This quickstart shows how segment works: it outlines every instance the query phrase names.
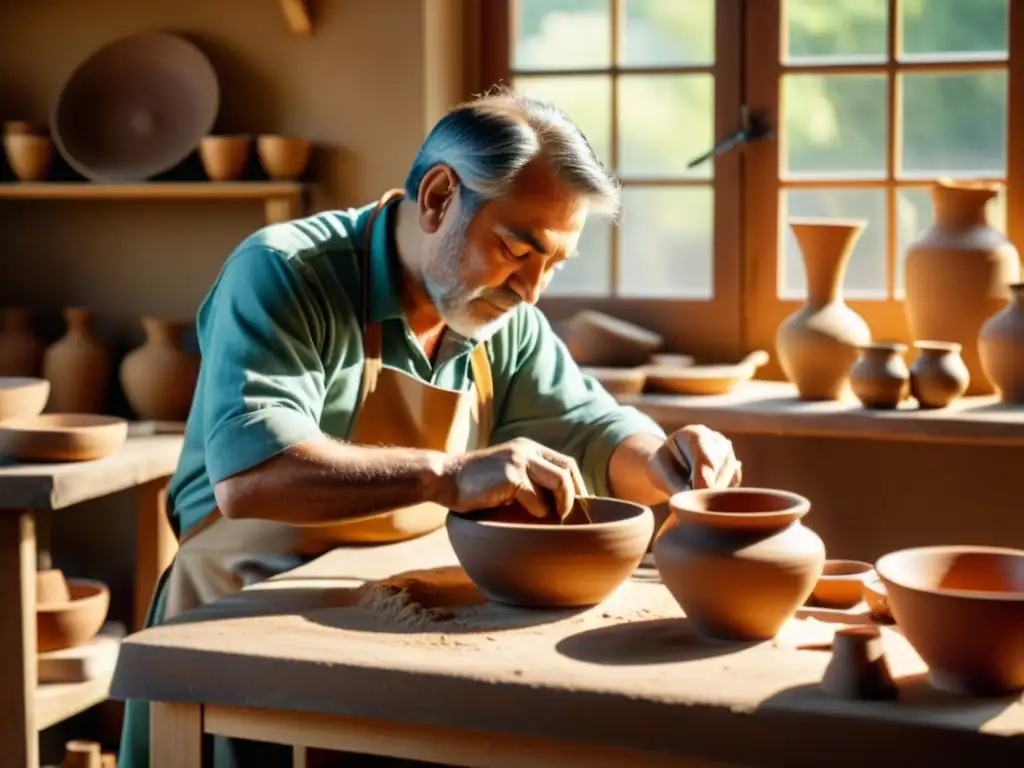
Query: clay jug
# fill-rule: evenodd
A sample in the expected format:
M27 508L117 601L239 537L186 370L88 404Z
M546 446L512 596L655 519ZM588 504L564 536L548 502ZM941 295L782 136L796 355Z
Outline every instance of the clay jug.
M969 384L970 374L960 355L961 345L955 342L918 341L913 344L919 354L910 368L911 380L911 393L917 401L920 408L944 408L964 394Z
M1009 297L1008 285L1021 281L1019 253L1000 231L989 224L988 213L989 203L998 193L999 185L960 183L942 179L932 187L934 221L907 250L905 266L906 299L905 309L912 338L956 342L962 345L961 355L969 371L968 395L990 394L995 391L982 366L978 348L978 336L984 322L1002 308Z
M808 599L823 570L825 551L823 541L800 521L810 510L809 500L789 492L752 488L733 489L684 491L671 497L669 504L675 519L667 521L651 548L662 580L697 631L711 640L758 641L772 638Z
M110 353L95 337L92 325L92 312L83 306L65 309L67 328L66 334L45 351L43 365L44 377L51 381L51 391L46 411L56 413L101 413L105 410L110 376Z
M801 398L807 400L833 400L842 398L849 390L849 370L859 356L859 346L871 342L871 333L867 323L844 303L841 293L847 266L854 247L865 226L864 221L824 220L793 220L789 222L802 252L806 273L808 295L805 304L779 326L776 337L777 352L782 369L788 379L795 384Z
M0 376L31 377L41 377L44 345L35 333L33 326L33 312L27 308L8 308L4 313L3 329L0 335Z
M850 370L850 381L853 392L866 408L879 409L895 409L909 394L909 370L903 357L907 345L879 342L863 345L861 356Z
M1004 402L1024 405L1024 283L1016 283L1010 286L1012 298L1005 308L986 322L979 335L979 348L981 363L986 374L993 384Z
M141 321L146 334L145 344L130 352L124 359L120 368L120 380L127 399L134 412L142 419L177 421L186 421L191 405L199 370L200 356L182 348L181 339L184 324L146 316Z

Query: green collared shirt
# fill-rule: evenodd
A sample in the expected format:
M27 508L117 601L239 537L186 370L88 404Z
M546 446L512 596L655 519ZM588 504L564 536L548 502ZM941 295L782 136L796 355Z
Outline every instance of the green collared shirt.
M170 486L170 502L182 534L215 509L214 484L272 458L298 442L325 433L346 440L358 406L364 356L361 329L362 293L358 251L373 204L362 208L328 212L264 228L245 240L230 256L196 316L202 363L179 464ZM486 344L494 385L494 428L490 441L494 445L522 435L575 458L592 493L609 495L608 462L615 447L628 435L643 432L665 435L657 424L637 410L619 405L595 380L582 374L541 311L523 304ZM395 205L389 205L373 226L371 249L370 319L383 323L383 362L441 388L465 391L473 380L469 362L474 343L448 330L433 366L413 338L405 322L401 302L401 273L391 233Z

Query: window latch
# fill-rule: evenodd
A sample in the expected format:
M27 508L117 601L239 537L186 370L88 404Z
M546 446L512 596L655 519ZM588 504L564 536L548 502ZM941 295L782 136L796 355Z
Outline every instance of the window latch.
M767 119L760 113L751 114L747 105L741 105L741 129L720 142L708 152L688 162L687 168L693 168L715 157L723 154L743 144L773 137L771 127Z

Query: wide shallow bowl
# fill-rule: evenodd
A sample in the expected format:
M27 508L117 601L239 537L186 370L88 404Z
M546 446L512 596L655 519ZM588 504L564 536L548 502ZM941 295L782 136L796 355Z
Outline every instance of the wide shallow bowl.
M70 414L46 414L30 417L10 419L0 422L0 453L24 461L83 461L103 458L119 450L127 438L127 421L116 417L88 414Z
M849 609L861 602L864 598L865 582L874 576L873 567L870 563L851 560L827 560L811 595L814 602L823 607L835 609Z
M900 630L929 667L931 681L936 687L949 691L974 695L997 695L1024 690L1024 551L1005 548L974 546L933 546L901 550L883 556L876 564L876 571L886 587L889 609Z
M0 377L0 421L12 418L37 416L43 411L50 393L50 382L42 378L16 377Z
M452 546L464 570L487 598L498 603L527 607L577 607L594 605L603 601L633 573L643 556L653 533L653 515L649 507L609 498L588 497L587 504L592 523L561 524L556 520L537 520L518 507L512 506L470 515L449 514L445 522ZM577 520L580 516L577 509L569 519Z
M37 635L38 653L53 651L80 646L92 640L100 630L108 614L110 596L108 586L98 581L79 579L67 579L70 600L60 602L37 604Z

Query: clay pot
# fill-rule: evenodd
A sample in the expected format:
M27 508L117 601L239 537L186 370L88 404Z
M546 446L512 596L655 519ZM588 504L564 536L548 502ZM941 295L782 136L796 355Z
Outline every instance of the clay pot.
M17 377L0 377L0 422L13 418L38 416L46 406L50 391L50 384L47 380L39 378Z
M826 551L820 538L799 521L811 510L808 499L790 492L753 488L737 488L723 490L691 490L673 495L669 502L677 524L668 521L651 547L663 582L700 634L710 639L737 641L758 641L772 638L808 599L822 572Z
M640 505L609 498L589 497L587 503L592 524L576 513L565 524L553 519L538 520L516 505L469 515L448 514L446 526L453 549L466 573L488 599L498 603L528 607L575 607L595 605L602 602L632 574L642 558L652 537L654 524L651 509Z
M970 374L960 355L961 345L955 342L927 341L918 341L913 344L919 354L910 368L911 382L911 392L921 408L943 408L961 397L968 389Z
M200 158L205 171L211 181L223 181L236 180L242 175L250 154L252 142L250 136L207 136L200 141L198 146Z
M870 329L864 320L846 305L842 298L841 290L849 258L865 226L863 221L825 220L793 220L789 222L802 251L806 272L808 297L804 305L781 324L776 334L776 346L780 364L787 378L796 385L800 398L806 400L833 400L842 398L848 391L849 371L859 356L859 348L871 341Z
M575 314L568 322L565 329L566 344L573 359L581 366L606 367L636 367L646 364L651 356L664 345L663 337L656 333L619 318L592 310L584 310Z
M986 322L982 328L978 339L980 357L983 369L1005 403L1024 404L1024 283L1011 284L1012 298L1005 308Z
M966 395L992 394L995 389L983 369L978 349L979 332L985 321L1002 309L1010 295L1008 285L1020 282L1021 274L1019 255L1016 249L999 230L988 223L988 202L998 194L999 185L962 183L943 180L933 186L934 221L907 250L905 268L906 296L905 307L912 338L957 342L962 345L961 353L970 375Z
M64 310L68 328L65 334L45 351L43 364L44 376L52 383L48 411L55 413L101 413L105 408L108 391L111 364L109 352L95 337L92 325L92 313L88 308L75 307Z
M3 147L8 163L16 178L22 182L37 182L45 180L52 161L54 147L52 139L47 136L24 133L12 133L3 135Z
M850 382L853 392L866 408L879 409L895 409L910 393L909 370L902 355L906 352L907 345L879 342L861 345L862 354L850 370Z
M151 317L141 319L146 335L145 344L129 353L120 366L120 380L127 399L134 412L142 419L170 421L184 421L188 417L199 372L200 356L181 348L181 337L184 324Z
M305 171L309 162L311 150L311 142L306 139L269 135L260 135L257 141L257 152L261 165L272 180L291 181L298 179Z
M823 691L833 697L846 700L887 700L897 698L898 691L885 657L884 646L880 630L873 626L849 626L836 631L832 645L832 655L821 682Z
M853 607L862 601L865 582L874 575L872 564L851 560L826 560L821 575L812 592L812 598L815 604L827 608L845 610Z
M108 614L110 595L106 585L97 581L81 579L68 579L70 599L64 602L37 604L37 635L38 653L80 646L92 640L100 630Z
M902 550L885 555L876 562L876 570L886 589L889 609L901 632L928 666L931 682L940 689L971 695L1001 695L1024 690L1024 550L978 546L932 546Z
M0 453L22 461L56 462L61 461L86 461L99 459L111 455L119 450L127 439L127 421L117 417L86 414L44 414L39 416L7 419L0 426Z
M43 343L36 334L33 327L33 312L24 308L8 308L3 315L3 327L0 333L0 375L5 376L37 377L41 374L43 353L45 348Z

